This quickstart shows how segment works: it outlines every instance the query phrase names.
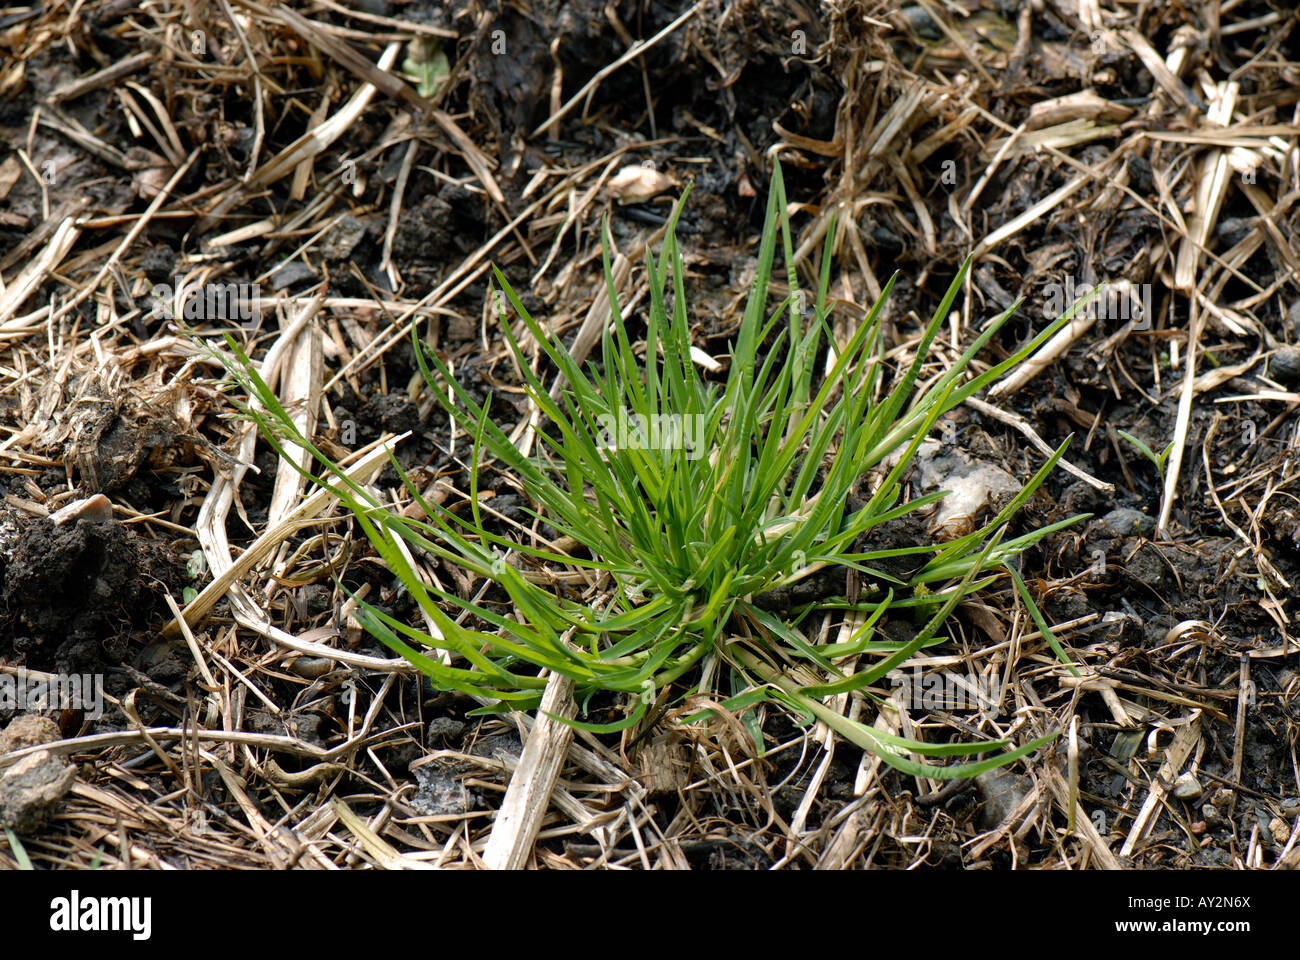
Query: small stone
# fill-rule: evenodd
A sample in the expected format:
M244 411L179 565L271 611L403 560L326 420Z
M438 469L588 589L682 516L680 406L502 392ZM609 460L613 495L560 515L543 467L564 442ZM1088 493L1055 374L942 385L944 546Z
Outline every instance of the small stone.
M1269 821L1269 830L1276 844L1282 846L1286 844L1291 832L1291 825L1281 818L1275 817Z
M1206 832L1207 826L1206 822L1202 820L1192 822L1188 827L1193 835L1200 835Z
M1119 534L1127 536L1135 534L1143 536L1148 536L1154 532L1156 525L1156 519L1142 512L1128 507L1119 507L1110 511L1102 518L1102 522L1109 526Z
M1242 218L1231 217L1219 219L1215 232L1224 248L1231 247L1241 240L1253 227L1249 220Z
M277 292L282 291L298 283L309 280L314 280L318 275L316 271L300 260L293 260L286 263L276 269L270 276L271 288Z
M60 739L60 732L54 720L35 714L20 714L13 719L0 735L0 757L11 752L54 741Z
M1294 346L1287 346L1277 350L1270 359L1268 366L1269 376L1280 383L1288 385L1300 383L1300 347Z
M1223 809L1229 807L1233 802L1235 796L1234 791L1225 787L1221 787L1214 792L1211 798L1211 802L1215 807Z
M1201 784L1191 772L1185 772L1177 778L1172 789L1172 795L1177 799L1193 801L1201 797L1204 789Z
M1225 821L1218 808L1211 804L1207 803L1201 807L1202 815L1207 826L1211 828L1216 828L1223 825Z
M351 215L344 215L324 236L319 246L320 253L326 260L346 260L351 257L354 250L365 234L366 227L362 221Z
M76 770L60 757L47 750L41 750L23 758L0 774L0 822L18 834L29 834L38 830L47 823L57 803L70 788L76 776Z
M912 5L902 8L899 12L922 37L929 40L937 40L941 38L939 29L927 11L922 6Z

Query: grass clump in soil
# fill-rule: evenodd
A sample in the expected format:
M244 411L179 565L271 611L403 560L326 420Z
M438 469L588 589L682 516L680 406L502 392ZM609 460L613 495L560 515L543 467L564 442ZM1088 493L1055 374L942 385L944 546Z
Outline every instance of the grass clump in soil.
M784 704L805 720L822 719L852 742L905 772L936 778L968 777L1025 755L1051 738L933 744L898 737L825 708L822 697L849 692L873 698L868 688L941 638L944 621L960 601L1008 574L1046 636L1050 634L1012 565L1021 552L1080 516L1005 540L1008 523L1065 452L1064 442L1013 499L982 527L951 541L861 550L872 530L934 504L945 491L907 500L904 475L936 419L1022 362L1074 314L1070 311L1002 362L968 378L969 363L1017 308L1015 304L987 327L955 364L921 392L915 387L929 349L960 288L967 266L961 268L926 328L911 364L888 379L879 320L893 280L845 344L835 343L829 324L830 230L810 316L801 313L780 165L771 184L756 273L723 382L706 379L692 360L683 264L674 230L686 197L675 207L658 258L646 252L650 297L642 352L633 344L615 296L607 241L602 251L613 320L603 338L599 362L580 368L559 340L532 318L501 273L495 272L501 328L524 379L528 397L552 427L534 432L537 454L526 455L458 383L440 358L417 341L417 359L434 394L456 424L474 438L468 509L461 514L428 501L392 460L428 520L407 517L350 480L299 431L230 337L227 365L253 396L245 409L278 452L286 439L311 451L323 469L312 481L335 491L435 630L416 628L362 601L359 614L367 630L420 668L437 687L478 697L488 711L537 709L548 671L571 677L579 706L601 692L622 694L626 715L608 724L566 719L577 727L607 734L638 724L667 689L680 698L700 691L742 717L762 748L753 708L766 700ZM754 598L828 567L856 569L863 588L851 611L858 623L846 643L813 643L795 622L755 605ZM494 531L479 508L478 473L486 455L519 477L537 518L581 547L563 553L521 543ZM516 616L425 584L398 547L442 557L505 589ZM596 587L584 600L561 594L537 568L594 570ZM534 373L519 341L526 332L566 380L557 401ZM924 623L907 643L881 639L876 628L891 610ZM769 285L779 247L787 268L791 293L769 312ZM891 575L876 564L906 554L925 560L910 576ZM864 504L848 509L861 477L875 469L877 485ZM488 630L466 627L456 609L473 614Z

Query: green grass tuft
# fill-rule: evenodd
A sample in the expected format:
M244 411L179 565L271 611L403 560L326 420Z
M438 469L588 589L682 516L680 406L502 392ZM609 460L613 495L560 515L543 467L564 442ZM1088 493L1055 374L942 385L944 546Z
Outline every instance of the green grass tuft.
M971 361L1020 304L992 321L954 365L922 392L915 387L929 349L957 296L969 265L964 263L925 330L910 366L887 377L879 319L894 279L844 345L836 344L827 321L831 228L810 316L792 307L805 301L789 268L790 295L770 309L769 284L779 246L787 266L793 257L780 164L773 175L756 273L723 382L704 378L692 361L683 264L674 229L687 197L675 207L658 258L647 250L645 268L651 291L642 352L634 346L614 293L607 239L601 246L613 317L598 358L584 368L528 313L500 271L495 272L501 329L547 426L535 433L536 454L526 456L464 389L437 355L416 338L416 357L435 398L473 442L468 512L458 513L425 501L394 459L393 465L429 520L407 519L352 482L298 431L231 337L224 361L254 400L243 408L279 452L285 439L310 450L323 470L312 481L338 492L371 544L436 629L432 636L362 601L359 615L366 629L426 673L437 687L479 697L489 710L538 708L547 670L572 677L580 706L601 692L623 694L624 715L612 722L565 721L602 734L636 725L666 689L679 698L700 690L746 718L761 747L752 711L764 701L781 702L807 721L815 717L903 772L935 778L969 776L1024 756L1051 737L1012 747L1008 740L932 745L892 736L826 709L821 698L843 693L872 697L867 688L941 638L939 631L958 602L1008 574L1063 663L1066 659L1011 565L1022 551L1079 516L1003 542L1008 523L1065 452L1064 442L1008 505L983 527L951 542L865 552L854 546L875 527L933 504L943 491L908 501L902 478L936 419L1022 362L1074 315L1069 311L1008 358L975 376L968 371ZM862 597L799 611L846 610L858 623L848 642L819 645L794 624L754 605L756 594L793 583L824 565L858 570ZM478 474L487 457L520 479L538 519L585 548L575 557L519 543L485 523L478 501ZM397 547L403 542L416 552L440 556L504 589L515 617L424 584ZM527 573L540 566L594 570L600 588L590 600L561 594L543 578ZM567 382L557 402L533 371L518 337L526 332ZM890 611L923 621L919 634L905 645L876 639L876 627ZM872 467L885 474L865 506L849 511L849 494ZM893 577L873 564L904 552L925 559L907 578ZM957 764L929 763L912 758L981 755L993 756ZM448 612L470 612L485 629L466 627ZM628 422L646 424L648 438L621 429ZM829 373L815 375L826 351Z

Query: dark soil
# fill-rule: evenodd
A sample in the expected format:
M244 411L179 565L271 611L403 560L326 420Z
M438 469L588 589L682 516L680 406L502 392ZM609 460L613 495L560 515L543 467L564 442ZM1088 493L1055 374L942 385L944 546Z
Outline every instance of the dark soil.
M83 518L56 526L46 519L28 520L0 563L0 657L18 665L47 672L102 672L105 666L119 666L129 654L131 638L166 611L166 591L179 598L185 582L184 567L169 545L143 537L116 521L91 521Z

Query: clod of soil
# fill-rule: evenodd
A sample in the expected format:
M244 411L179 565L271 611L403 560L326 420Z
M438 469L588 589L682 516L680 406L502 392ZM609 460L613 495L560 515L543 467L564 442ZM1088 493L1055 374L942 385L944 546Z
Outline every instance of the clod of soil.
M420 766L412 771L417 783L417 788L409 803L419 814L429 816L457 816L465 813L473 807L467 789L453 774L428 766Z
M112 493L125 487L142 468L162 466L174 457L173 448L177 441L177 428L167 418L136 403L123 404L120 408L86 403L72 415L69 429L70 437L64 453L76 466L84 488L89 492Z
M64 759L47 751L41 751L22 760L0 773L0 823L20 834L30 834L40 829L47 822L57 803L67 791L75 778L76 772ZM36 715L23 714L12 720L0 734L0 755L60 739L59 729L50 719Z
M0 734L0 757L8 753L60 739L60 732L57 725L49 718L34 714L20 714L14 718Z
M179 595L183 586L183 567L170 547L145 538L111 519L106 521L89 514L59 525L43 518L26 522L0 562L0 657L19 658L30 668L51 671L77 671L121 660L125 653L125 638L135 629L166 608L164 590Z
M47 823L57 803L70 788L76 776L76 770L60 757L45 749L24 758L0 774L0 822L18 834L29 834L38 830Z

